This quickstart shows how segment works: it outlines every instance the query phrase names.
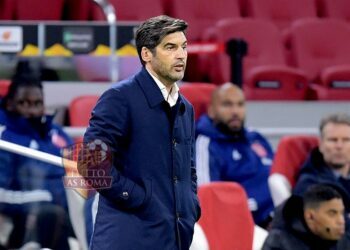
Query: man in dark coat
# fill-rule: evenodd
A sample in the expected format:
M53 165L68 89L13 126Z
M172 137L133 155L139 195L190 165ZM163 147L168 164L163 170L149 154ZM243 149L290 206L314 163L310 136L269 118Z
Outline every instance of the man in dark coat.
M350 198L350 116L343 114L332 114L321 120L320 127L320 146L312 151L308 159L305 163L301 170L295 187L293 191L295 194L302 195L310 185L318 183L332 184L337 186L341 192Z
M194 157L194 113L192 105L178 92L177 81L183 78L187 58L185 30L188 24L182 20L176 19L165 16L158 16L145 21L136 32L136 45L143 67L138 74L113 86L102 95L93 111L89 126L83 139L87 146L96 141L105 143L110 149L112 156L112 167L105 173L113 178L110 188L100 189L94 185L99 193L98 205L93 234L90 245L91 249L138 250L148 249L157 250L188 250L191 243L194 225L200 216L200 209L196 191L196 177ZM88 180L94 181L91 175L86 175L89 159L89 153L80 155L79 170Z
M304 197L293 195L283 204L277 207L276 212L270 232L264 243L263 250L345 250L349 249L350 243L349 233L345 233L344 203L340 194L332 186L317 184L312 186L305 192Z

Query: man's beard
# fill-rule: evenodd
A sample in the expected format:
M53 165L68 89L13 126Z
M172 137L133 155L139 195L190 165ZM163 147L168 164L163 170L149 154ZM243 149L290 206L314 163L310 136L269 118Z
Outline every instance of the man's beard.
M331 163L333 164L329 164L329 167L330 165L333 169L338 170L339 170L346 166L346 164L337 163L339 164L335 163Z
M234 137L238 137L242 133L244 125L244 121L242 121L242 123L240 127L234 128L229 127L228 125L222 122L220 122L216 123L216 125L217 129L221 131L223 133L227 135L234 136Z
M28 122L32 127L32 128L38 132L41 137L45 137L47 132L46 116L38 116L38 117L34 117L26 118Z

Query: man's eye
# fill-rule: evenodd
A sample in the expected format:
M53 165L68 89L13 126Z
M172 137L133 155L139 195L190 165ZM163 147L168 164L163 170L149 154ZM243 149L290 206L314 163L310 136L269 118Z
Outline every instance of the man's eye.
M27 105L28 103L28 102L24 100L20 100L16 102L18 103L16 104L23 106L23 105Z
M41 101L36 101L35 104L35 106L42 106L43 104L43 102Z

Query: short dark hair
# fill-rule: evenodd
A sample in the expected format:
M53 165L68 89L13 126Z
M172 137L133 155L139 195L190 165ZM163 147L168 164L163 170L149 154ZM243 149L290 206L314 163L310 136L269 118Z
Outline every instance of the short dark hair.
M323 118L320 123L319 130L322 137L323 135L323 131L325 126L330 123L339 124L344 124L350 126L350 117L348 114L342 113L333 113L335 114L331 114Z
M34 87L39 88L42 92L43 88L41 81L38 76L37 76L33 74L28 73L24 74L16 74L13 76L7 93L1 101L1 106L2 108L6 108L8 100L12 100L15 96L17 93L19 88L25 88Z
M329 185L323 184L316 184L311 186L306 190L306 191L303 196L303 200L304 208L312 208L314 209L319 207L322 202L330 201L331 200L336 198L337 199L342 199L341 195L336 189Z
M137 29L135 37L137 50L141 62L143 66L146 63L142 60L141 53L142 48L145 47L154 52L154 48L159 45L163 38L169 34L174 33L180 31L185 32L188 26L187 22L183 20L170 17L165 15L153 17L147 20Z

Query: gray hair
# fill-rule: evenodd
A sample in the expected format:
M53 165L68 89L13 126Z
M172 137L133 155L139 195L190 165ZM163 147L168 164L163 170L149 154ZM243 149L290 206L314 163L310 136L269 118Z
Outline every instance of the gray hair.
M320 123L319 130L322 137L323 135L323 131L325 126L330 123L337 124L344 124L350 126L350 117L348 114L342 113L333 113L335 114L331 114L323 118Z

